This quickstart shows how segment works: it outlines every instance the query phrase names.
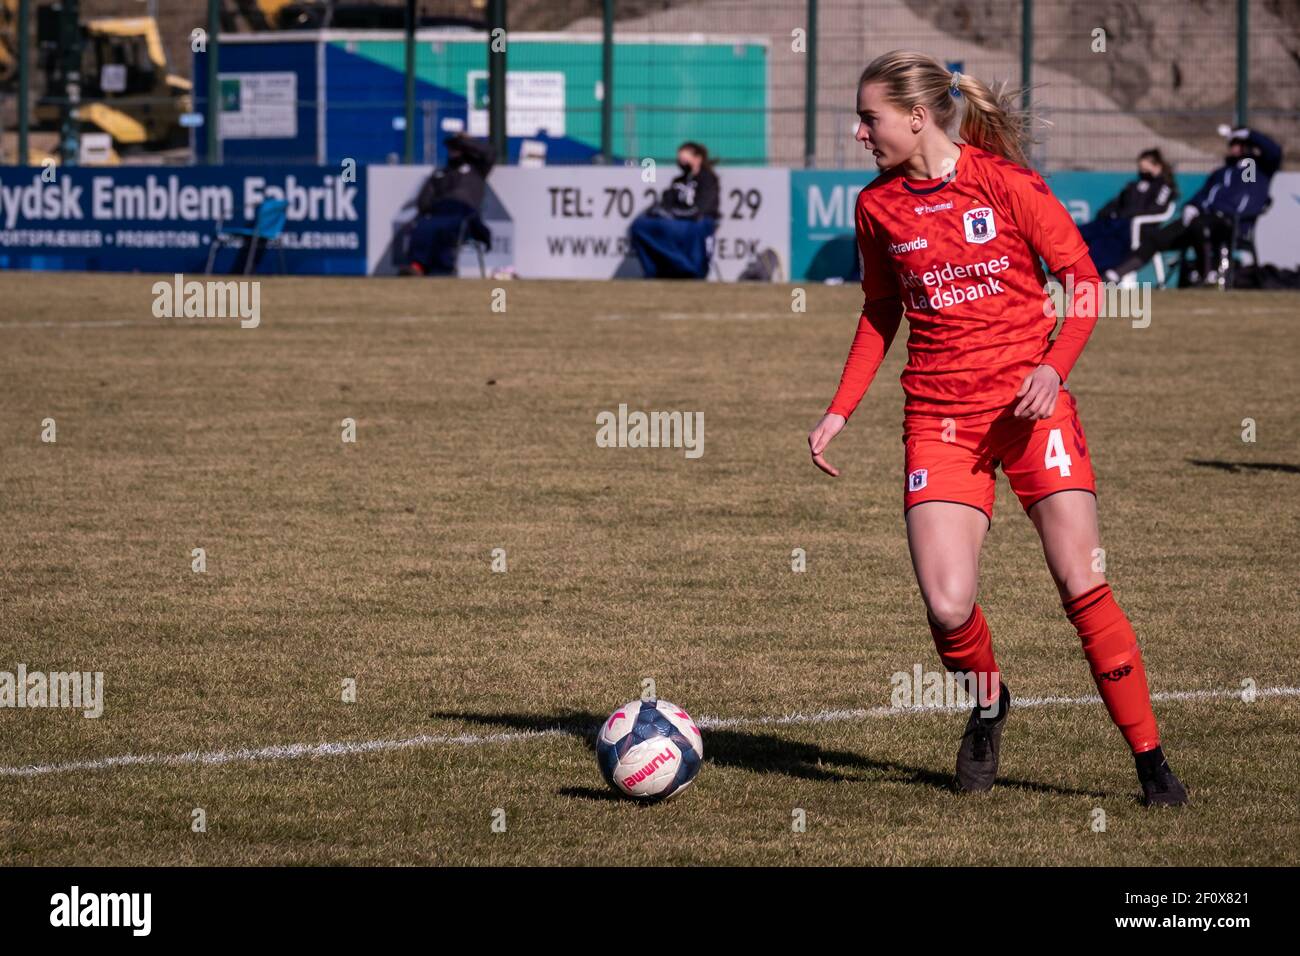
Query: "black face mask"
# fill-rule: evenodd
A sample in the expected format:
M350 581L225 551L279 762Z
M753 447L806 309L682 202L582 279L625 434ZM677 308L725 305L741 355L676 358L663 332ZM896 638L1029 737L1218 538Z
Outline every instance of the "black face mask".
M689 174L693 171L690 165L686 163L678 163L679 168L685 173Z
M1144 171L1139 171L1139 179L1150 182L1157 180L1159 177L1155 174Z

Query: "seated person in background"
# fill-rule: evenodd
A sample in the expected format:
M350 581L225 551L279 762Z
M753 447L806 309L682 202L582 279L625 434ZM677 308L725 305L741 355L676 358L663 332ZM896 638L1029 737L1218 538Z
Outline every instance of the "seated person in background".
M1102 207L1095 220L1080 227L1080 232L1089 247L1090 255L1100 273L1116 266L1127 259L1132 249L1132 219L1139 216L1159 216L1167 213L1179 197L1171 168L1158 149L1147 149L1137 159L1138 178L1128 183L1119 195Z
M706 148L698 143L686 142L679 147L677 158L681 172L664 192L659 201L630 224L631 243L647 278L702 278L707 275L709 260L708 241L714 232L719 215L720 187Z
M1237 220L1250 224L1268 207L1270 180L1281 166L1282 152L1280 145L1260 132L1247 129L1230 130L1225 126L1219 129L1228 139L1228 154L1223 165L1210 174L1182 211L1181 218L1142 240L1137 250L1112 270L1103 271L1107 280L1116 281L1119 276L1137 269L1157 252L1173 249L1196 251L1198 263L1189 276L1180 275L1180 284L1216 283L1218 263L1212 259L1212 246L1230 240Z
M490 242L490 234L478 216L486 191L486 178L495 161L495 155L488 144L458 133L446 139L447 165L434 171L421 189L415 202L418 216L410 226L408 264L400 270L403 275L449 275L455 273L455 260L462 228L466 228L468 236L486 244Z

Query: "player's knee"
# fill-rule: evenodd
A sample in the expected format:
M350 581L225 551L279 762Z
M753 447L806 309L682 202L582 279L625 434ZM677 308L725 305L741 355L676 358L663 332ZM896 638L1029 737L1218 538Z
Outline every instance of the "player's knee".
M968 621L974 608L975 596L973 590L959 587L940 588L925 597L930 620L946 631L954 630Z

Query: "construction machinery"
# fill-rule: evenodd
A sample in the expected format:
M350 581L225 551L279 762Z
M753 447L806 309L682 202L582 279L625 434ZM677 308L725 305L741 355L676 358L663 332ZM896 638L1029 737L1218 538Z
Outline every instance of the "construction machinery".
M293 0L234 0L233 5L238 14L230 12L229 5L223 5L222 29L229 32L240 30L239 19L243 21L246 30L259 31L312 27L319 26L314 17L290 10L290 8L304 5Z
M156 21L152 17L92 18L81 23L79 89L74 92L76 117L83 131L99 131L111 135L115 150L163 149L184 145L188 138L179 118L192 110L191 81L171 72ZM37 23L46 80L46 93L36 105L37 124L56 123L69 96L66 91L66 52L50 37L59 7L42 8Z
M18 12L19 0L0 0L0 87L8 87L14 82L18 68L18 51L19 47L18 28Z
M79 19L79 0L31 0L36 26L38 56L32 57L33 69L43 74L43 87L34 107L35 128L58 132L63 160L74 161L82 134L100 132L112 137L112 162L125 153L184 147L190 138L180 119L193 111L192 81L171 71L156 19L146 16ZM402 29L407 5L366 0L222 0L222 30L230 32L317 29ZM19 0L0 0L0 92L16 91L19 47L18 27ZM482 23L464 18L420 16L417 26L481 28Z
M241 18L246 29L252 31L310 29L376 29L399 30L405 26L405 4L372 0L232 0L238 16L228 13L223 17L223 30L238 30ZM470 28L481 28L481 21L462 17L420 15L416 26L425 27L460 26Z
M79 20L77 0L65 0L35 6L37 56L31 59L43 75L44 87L35 104L34 118L37 128L62 130L65 160L74 157L73 148L81 133L102 132L111 136L114 160L119 153L182 146L188 140L179 118L192 110L191 82L170 71L157 22L151 17L108 17ZM0 88L15 87L19 43L31 41L17 36L19 0L0 0Z

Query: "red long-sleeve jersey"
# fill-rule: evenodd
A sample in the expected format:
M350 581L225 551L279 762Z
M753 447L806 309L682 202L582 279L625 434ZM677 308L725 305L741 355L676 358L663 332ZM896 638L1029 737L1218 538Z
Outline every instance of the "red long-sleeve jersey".
M960 154L952 174L936 181L907 180L898 169L886 172L861 191L856 208L857 243L862 269L863 311L838 390L828 410L849 417L865 393L905 314L909 322L908 360L901 377L907 415L994 418L1012 404L1025 377L1041 363L1053 366L1065 382L1095 325L1098 277L1076 225L1037 173L976 147L959 143ZM1073 281L1075 297L1059 336L1049 343L1058 318L1048 296L1040 256L1054 274Z

